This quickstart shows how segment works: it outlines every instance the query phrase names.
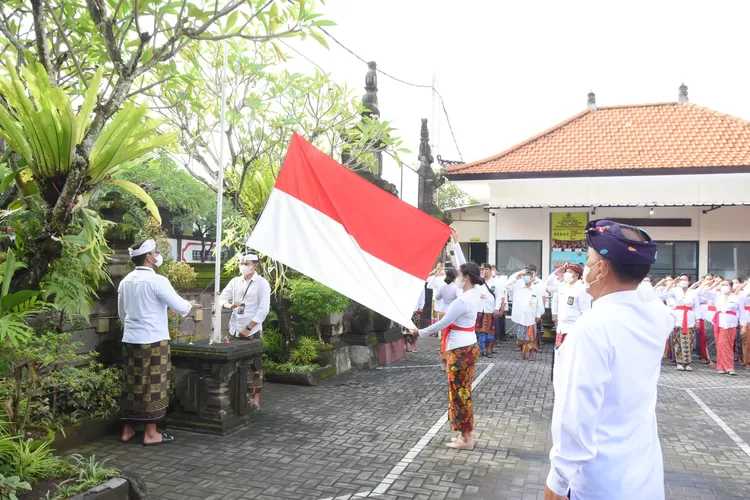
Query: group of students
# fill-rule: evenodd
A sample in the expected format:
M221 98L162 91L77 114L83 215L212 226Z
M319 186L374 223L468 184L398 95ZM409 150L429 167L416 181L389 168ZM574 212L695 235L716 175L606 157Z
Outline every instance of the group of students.
M675 364L678 371L692 371L693 356L697 353L702 362L711 365L721 374L735 375L735 362L739 361L746 369L750 369L750 338L747 334L747 326L750 321L750 286L736 277L732 280L709 274L692 284L689 275L684 274L675 278L667 277L654 284L648 275L639 286L639 292L645 297L656 297L673 310L675 322L673 333L665 346L664 358Z

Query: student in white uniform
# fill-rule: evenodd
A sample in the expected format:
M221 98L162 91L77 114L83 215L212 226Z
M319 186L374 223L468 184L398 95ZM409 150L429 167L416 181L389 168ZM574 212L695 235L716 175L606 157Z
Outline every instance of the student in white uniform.
M219 298L219 307L233 311L229 323L229 335L242 340L261 340L263 323L270 311L270 298L271 290L269 282L257 273L260 264L258 256L254 254L240 256L240 276L232 279L222 292ZM247 383L248 393L256 410L260 409L259 402L263 379L262 369L258 366L248 372Z
M594 301L591 310L580 318L557 351L554 379L555 395L551 429L553 444L550 454L550 471L546 481L545 500L620 500L664 500L664 471L656 418L657 388L664 345L674 325L673 313L659 301L643 302L635 291L656 260L657 246L645 232L637 228L606 220L595 220L587 225L586 234L589 247L583 279Z
M583 269L577 264L569 263L559 269L547 279L547 290L554 295L552 310L553 320L556 324L556 346L561 345L572 327L584 312L591 309L591 296L587 293L586 288L581 279Z
M442 348L446 355L446 369L448 377L448 416L451 429L462 434L445 446L458 449L473 449L474 408L471 393L474 371L479 355L479 349L475 332L476 318L480 301L480 288L483 284L479 267L474 263L464 263L459 268L458 282L464 292L452 302L443 318L436 323L415 333L427 334L443 329Z
M707 297L713 299L715 312L713 321L714 325L717 349L717 356L716 369L719 374L735 375L735 343L738 332L738 328L747 323L748 318L745 312L745 298L733 292L732 282L719 277L711 284L706 286L704 293Z
M696 333L697 319L700 319L700 298L696 289L690 289L690 279L688 275L684 274L677 277L663 292L662 298L672 302L675 322L672 338L672 346L678 371L692 371L693 369L690 365L692 361Z
M538 324L544 311L543 299L540 288L533 283L534 271L525 269L513 274L510 278L507 288L512 290L514 299L511 320L519 326L517 338L521 346L520 360L526 359L526 354L529 354L529 361L534 361L538 331Z

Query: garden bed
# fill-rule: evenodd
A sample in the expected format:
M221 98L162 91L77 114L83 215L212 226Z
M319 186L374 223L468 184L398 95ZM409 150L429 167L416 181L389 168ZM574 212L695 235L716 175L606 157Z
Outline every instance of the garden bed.
M64 427L62 431L56 432L52 447L56 453L63 453L80 447L107 435L114 433L118 425L118 418L111 418L107 420L88 420L69 426Z
M267 382L293 385L310 386L316 386L320 382L336 374L336 367L333 365L328 365L309 372L274 372L266 373L265 377Z

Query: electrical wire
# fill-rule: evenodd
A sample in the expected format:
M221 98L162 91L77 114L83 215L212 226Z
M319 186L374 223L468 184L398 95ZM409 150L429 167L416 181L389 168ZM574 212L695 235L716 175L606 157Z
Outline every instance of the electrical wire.
M376 68L377 72L400 83L417 88L425 88L430 89L437 95L440 100L442 109L444 113L455 147L461 161L464 161L459 147L456 138L445 104L445 102L442 96L433 85L426 85L409 82L396 77L386 72L379 68ZM368 62L330 34L326 29L320 28L322 32L326 34L330 38L338 45L363 63L367 64Z

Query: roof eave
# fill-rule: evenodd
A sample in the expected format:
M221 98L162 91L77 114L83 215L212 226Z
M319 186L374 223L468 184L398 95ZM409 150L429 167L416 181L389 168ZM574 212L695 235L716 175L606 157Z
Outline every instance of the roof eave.
M478 173L455 173L445 172L443 177L452 182L461 181L479 181L521 179L538 179L608 177L643 176L676 175L721 174L739 174L750 173L750 166L741 165L739 166L718 166L663 168L595 170L561 171L515 172Z

